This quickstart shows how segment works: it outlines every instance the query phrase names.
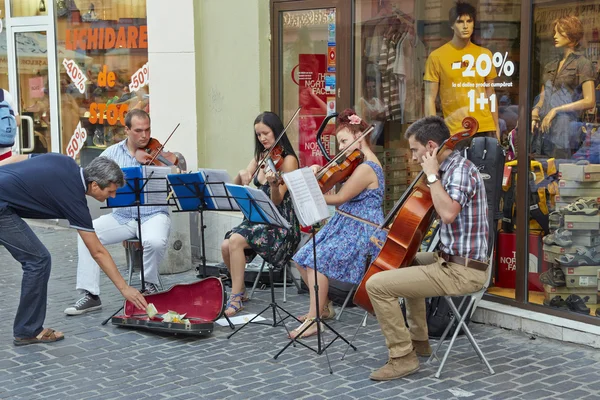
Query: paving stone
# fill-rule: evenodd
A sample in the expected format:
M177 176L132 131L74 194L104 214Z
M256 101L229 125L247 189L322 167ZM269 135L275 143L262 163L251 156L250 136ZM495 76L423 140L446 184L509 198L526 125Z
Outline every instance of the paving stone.
M438 364L426 365L423 358L420 371L406 378L387 382L374 382L367 379L370 373L384 364L389 354L375 318L369 318L366 327L360 329L354 341L358 351L350 351L340 360L347 347L342 341L335 341L327 351L333 372L331 376L325 354L319 356L302 346L290 347L275 361L272 357L288 343L283 327L250 325L228 340L229 328L216 326L213 335L203 338L174 336L99 324L122 305L120 294L105 276L101 274L102 311L67 318L62 312L81 296L75 291L76 269L75 231L33 227L53 255L53 269L49 286L48 312L45 325L64 331L65 341L48 345L12 346L12 324L0 325L0 398L29 400L55 398L66 399L106 399L155 398L188 399L193 398L264 399L455 399L450 389L459 389L472 394L464 399L596 399L599 391L600 355L595 349L542 338L530 341L530 335L478 324L469 327L497 374L490 375L464 337L457 339L440 380L433 378ZM11 320L17 307L21 276L19 266L0 245L0 279L3 289L0 293L0 312ZM331 321L331 327L350 339L364 315L359 311L345 313L342 321ZM284 308L295 314L305 312L309 297L290 291ZM258 293L246 306L246 312L258 312L270 303L269 290ZM193 282L196 278L194 270L180 274L164 276L165 284ZM126 272L124 254L121 244L108 247L122 273ZM334 338L330 331L323 337L328 341ZM277 288L276 300L281 301L281 289ZM286 321L289 328L296 326L296 322ZM313 347L317 341L306 340Z

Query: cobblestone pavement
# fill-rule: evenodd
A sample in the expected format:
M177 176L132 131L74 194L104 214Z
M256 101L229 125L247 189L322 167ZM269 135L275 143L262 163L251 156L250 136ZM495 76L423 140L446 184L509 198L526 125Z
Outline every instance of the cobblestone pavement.
M12 321L17 306L21 274L18 264L0 246L0 314L6 322L0 326L0 399L137 399L142 398L271 399L449 399L453 398L466 399L598 399L600 390L600 353L590 348L539 338L484 325L472 324L472 331L496 372L490 376L464 338L459 339L440 380L434 378L435 367L422 364L419 372L405 379L380 383L369 381L368 374L387 360L387 354L383 338L375 320L369 317L366 328L361 328L355 341L358 351L350 351L344 360L339 360L347 347L339 339L327 351L334 373L329 375L326 355L319 356L301 346L288 348L276 361L272 358L287 342L284 328L254 325L247 327L228 340L229 328L216 326L214 334L205 338L178 337L99 324L122 305L119 294L106 277L102 274L103 311L69 318L62 311L79 297L74 289L76 273L76 234L75 230L38 227L33 228L53 255L53 269L50 281L46 325L65 332L66 340L53 344L16 347L12 343ZM354 309L331 326L350 339L363 315ZM305 310L307 297L290 288L287 303L282 303L279 287L276 300L285 308L299 314ZM269 291L263 291L246 304L246 312L258 312L269 303ZM166 284L194 281L194 270L186 273L163 277ZM108 247L123 273L125 269L124 253L120 244ZM324 339L330 341L334 335L328 330ZM316 339L306 339L310 345L316 345Z

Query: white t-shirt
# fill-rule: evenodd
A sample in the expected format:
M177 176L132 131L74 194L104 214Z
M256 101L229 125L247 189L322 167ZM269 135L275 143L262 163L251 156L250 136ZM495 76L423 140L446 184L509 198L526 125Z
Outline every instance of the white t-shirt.
M3 89L0 90L2 90L4 94L4 98L12 108L16 118L17 115L18 117L18 110L16 107L15 102L13 97L7 90ZM12 150L12 147L0 147L0 155L2 155Z

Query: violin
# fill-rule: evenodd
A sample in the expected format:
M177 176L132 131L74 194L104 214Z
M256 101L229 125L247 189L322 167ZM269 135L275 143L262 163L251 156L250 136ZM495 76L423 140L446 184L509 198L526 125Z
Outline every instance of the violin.
M270 154L266 156L265 164L264 162L261 166L262 170L267 166L275 172L277 172L283 165L284 160L283 156L283 150L282 146L278 145L273 150Z
M322 192L325 193L331 190L335 185L348 179L354 171L364 160L364 155L360 150L356 149L340 163L336 163L327 168L323 168L317 173L316 177Z
M410 266L420 247L422 240L429 228L435 212L430 191L423 178L423 170L403 194L386 217L380 228L391 225L384 243L377 257L368 268L355 292L353 300L356 305L373 314L374 310L366 289L366 283L373 274L384 271ZM453 149L460 140L473 136L478 131L478 121L472 117L467 117L461 122L466 131L457 133L445 141L440 147L438 154L442 153L442 149Z
M356 149L340 162L341 157L346 154L343 152L340 153L317 172L316 177L322 192L325 193L332 189L337 184L343 182L351 176L354 171L364 160L364 155L360 150ZM374 127L373 125L359 135L360 136L347 146L349 147L366 136L373 131Z
M141 148L136 151L136 159L142 164L148 165L163 166L169 166L178 165L179 161L176 155L172 152L162 151L164 146L157 139L151 138L145 148ZM150 154L152 156L152 160L147 160L146 154Z
M166 140L164 144L161 144L157 139L151 138L146 146L137 150L136 151L135 156L137 161L144 165L165 166L178 166L182 169L186 169L185 166L179 165L185 163L182 154L163 151L163 148L178 128L180 125L179 122L173 131ZM152 159L148 160L148 155L151 155Z

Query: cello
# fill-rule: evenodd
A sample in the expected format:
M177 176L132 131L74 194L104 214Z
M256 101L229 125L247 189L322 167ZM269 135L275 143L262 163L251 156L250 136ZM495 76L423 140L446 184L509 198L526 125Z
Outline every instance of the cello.
M366 271L354 295L353 302L373 315L374 311L366 289L366 283L373 274L384 271L410 266L418 251L422 241L433 219L435 211L430 191L423 178L423 170L417 177L396 203L380 227L382 228L392 224L379 254ZM440 147L438 154L447 149L454 149L457 143L463 139L473 136L478 131L478 122L472 117L467 117L461 122L466 131L456 133L445 141Z

